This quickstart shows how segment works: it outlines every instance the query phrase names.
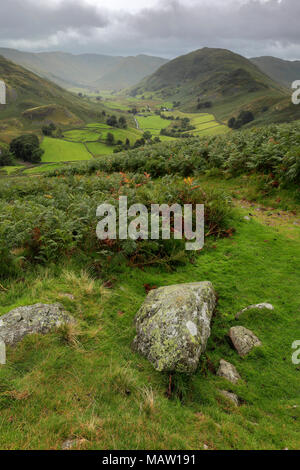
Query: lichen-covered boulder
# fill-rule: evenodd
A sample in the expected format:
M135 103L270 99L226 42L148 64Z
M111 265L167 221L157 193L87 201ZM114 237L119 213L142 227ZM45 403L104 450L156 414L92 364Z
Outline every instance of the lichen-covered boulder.
M229 336L236 350L241 357L245 356L254 348L262 345L261 341L258 339L252 331L242 326L237 326L231 328L229 332Z
M173 285L152 290L148 295L144 303L136 315L135 322L137 333L132 346L150 361L158 371L193 373L197 368L201 354L205 351L208 339L211 332L210 326L213 313L216 303L216 295L211 282L200 282L187 284Z
M59 303L53 304L42 304L40 303L30 306L19 307L0 317L0 339L7 345L13 346L22 340L27 335L35 333L45 334L54 329L64 324L74 322L74 319L65 311L63 306Z

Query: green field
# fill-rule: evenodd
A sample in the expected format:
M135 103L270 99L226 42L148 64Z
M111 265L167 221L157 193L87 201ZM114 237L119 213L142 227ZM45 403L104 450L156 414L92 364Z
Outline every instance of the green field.
M150 114L146 117L147 116L136 116L140 129L144 131L149 131L154 135L160 135L161 128L162 129L166 128L170 125L170 121L163 119L158 115L154 115Z
M17 166L6 166L0 167L0 172L2 171L6 173L8 175L10 175L20 170L25 167L18 165L19 166L15 165Z
M190 134L191 133L195 135L216 135L228 132L228 127L216 121L215 117L211 114L205 113L198 114L194 113L186 113L179 111L172 112L163 112L167 116L172 116L182 118L189 118L191 125L195 127L195 129L186 133ZM157 115L149 114L150 115L136 116L138 122L141 130L145 131L148 130L155 136L160 135L161 129L168 128L173 121L166 120ZM169 140L173 137L160 136L161 140Z
M94 156L107 155L113 153L114 146L109 146L103 143L99 142L90 142L86 144L86 145L88 149Z
M66 163L52 163L50 164L45 164L41 165L31 168L26 169L23 173L26 174L42 174L56 169L60 169Z
M41 147L45 152L42 157L42 162L64 162L71 161L90 160L92 157L88 151L83 144L79 143L67 142L63 140L46 137L43 140Z

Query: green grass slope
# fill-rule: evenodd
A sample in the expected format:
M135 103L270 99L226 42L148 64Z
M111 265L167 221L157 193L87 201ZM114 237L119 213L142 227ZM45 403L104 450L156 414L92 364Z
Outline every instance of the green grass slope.
M149 77L144 80L137 86L131 89L129 93L133 95L153 94L165 100L180 102L181 108L187 111L196 111L198 103L210 101L213 107L213 112L218 119L225 120L236 115L243 109L250 110L258 117L267 122L277 122L300 118L300 109L295 106L290 106L291 100L287 90L267 76L249 60L228 50L204 48L170 61ZM271 111L269 115L265 115L266 109Z
M110 90L120 90L134 85L138 83L147 76L153 73L163 65L169 61L166 59L144 55L139 55L135 57L127 57L117 64L110 70L94 83L94 86L101 89Z
M219 176L200 175L197 170L187 194L223 194L223 204L233 198L238 207L232 213L231 223L236 231L226 238L207 239L204 248L192 263L178 265L171 270L164 269L164 265L137 267L118 256L113 264L109 245L102 251L92 242L96 221L94 206L101 200L112 200L120 194L135 194L134 202L158 200L165 186L167 196L174 182L169 178L145 178L144 174L121 176L114 167L106 173L78 166L78 176L54 170L51 177L18 178L0 182L0 201L5 215L0 222L1 249L10 248L19 265L17 277L2 277L0 292L0 316L18 306L60 301L76 319L76 328L62 328L45 336L33 335L7 351L7 365L0 368L0 449L61 449L67 439L73 440L74 449L176 449L191 450L298 449L300 409L299 386L299 365L292 363L292 343L299 338L300 271L298 261L300 254L299 199L293 211L279 211L280 200L285 196L282 188L272 187L278 205L268 210L262 201L253 200L260 211L247 208L245 188L257 197L265 197L265 188L257 189L250 177L225 179ZM169 375L157 372L147 360L132 350L131 346L135 333L133 319L144 300L148 286L161 286L209 279L214 284L219 298L206 353L202 356L198 371L191 377L176 375L172 377L172 391L168 396ZM246 357L240 358L230 345L228 335L229 328L237 325L235 314L243 308L258 302L272 302L275 311L252 310L243 315L238 323L252 330L262 340L262 347L256 348ZM215 373L222 357L236 366L243 380L233 386ZM235 407L219 393L223 388L239 395L240 407ZM184 152L178 152L184 161L188 152L196 157L199 144L185 142ZM28 243L38 218L41 234L40 243ZM168 144L157 149L157 157L171 163ZM272 158L263 144L261 148L252 147L252 154ZM182 185L190 185L182 174L175 184L180 184L174 195L182 196ZM132 158L123 157L126 172L134 162ZM269 212L284 225L271 226ZM283 129L282 144L292 146ZM265 138L267 143L274 130L268 128ZM244 218L251 211L254 216L248 222ZM91 268L91 259L100 270ZM255 214L265 213L265 221ZM81 243L84 249L79 253L77 248ZM23 262L22 254L27 257L27 263ZM250 140L248 130L244 138ZM11 237L11 231L20 235Z
M81 98L70 93L56 85L15 64L0 56L0 79L6 83L7 91L7 105L0 105L0 140L3 134L9 139L11 131L18 129L28 128L41 127L42 123L52 121L60 125L71 125L80 124L84 121L91 120L97 116L101 110L101 105L90 103Z
M290 89L293 81L300 79L300 61L291 61L280 59L275 57L267 56L252 58L251 61L253 63L258 67L268 76L282 85Z

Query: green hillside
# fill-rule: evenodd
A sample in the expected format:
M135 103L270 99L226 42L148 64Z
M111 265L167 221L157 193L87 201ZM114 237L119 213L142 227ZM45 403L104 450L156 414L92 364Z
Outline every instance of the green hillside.
M118 63L98 80L94 84L95 87L107 90L120 90L134 85L147 76L151 74L168 61L164 59L156 57L152 57L145 55L139 55L135 57L127 57Z
M251 61L253 63L261 69L268 76L282 85L290 89L293 81L299 80L300 74L300 61L292 61L284 60L274 57L269 56L260 57L252 58Z
M292 120L300 117L300 110L294 106L290 106L291 102L287 90L260 71L252 62L245 58L228 50L220 49L203 48L173 60L163 66L156 72L141 82L138 86L131 89L129 93L135 96L152 94L165 100L176 102L183 110L195 112L207 104L219 120L226 120L232 116L237 116L241 110L250 110L254 113L256 118L265 122L278 122L286 120Z
M36 75L20 66L15 64L0 56L0 79L6 83L7 91L7 104L0 106L0 140L9 141L12 135L19 133L24 129L29 129L40 128L43 123L51 121L63 126L73 126L82 124L85 121L95 119L102 109L99 104L90 103L81 98L70 93L56 85Z
M112 56L100 54L81 54L77 55L58 51L54 52L32 53L6 48L0 48L0 55L13 62L20 65L44 78L46 78L67 89L74 88L109 89L107 90L125 88L136 84L145 77L156 71L162 65L168 61L165 59L143 55L132 57Z

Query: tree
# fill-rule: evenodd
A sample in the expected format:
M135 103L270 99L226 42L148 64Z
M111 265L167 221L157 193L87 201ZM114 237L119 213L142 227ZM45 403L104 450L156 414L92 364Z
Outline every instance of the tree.
M114 136L113 134L109 132L110 133L107 133L106 141L108 145L114 145Z
M228 127L232 129L235 127L236 120L235 117L233 117L229 119L228 122Z
M124 116L121 116L119 119L119 127L125 129L127 128L127 122Z
M150 141L152 139L152 135L150 131L145 131L143 134L143 139L146 141Z
M0 167L3 166L9 166L14 164L15 163L13 154L7 149L5 148L0 148Z
M56 127L54 123L50 123L49 125L45 125L42 127L42 131L43 135L48 136L52 136L54 131L56 130Z
M39 163L44 152L40 147L39 139L36 135L32 134L26 134L14 139L10 144L10 152L14 154L15 158L24 161L35 163Z
M115 115L113 115L109 117L106 122L108 126L113 127L118 127L118 123L117 119Z

